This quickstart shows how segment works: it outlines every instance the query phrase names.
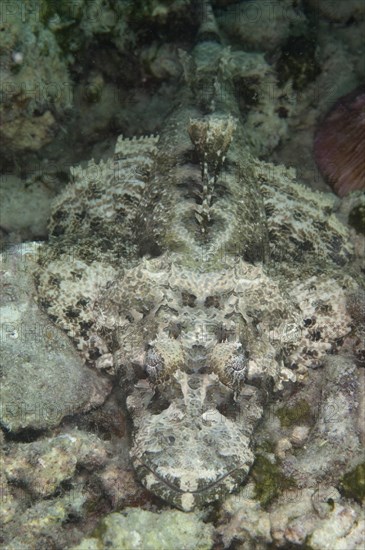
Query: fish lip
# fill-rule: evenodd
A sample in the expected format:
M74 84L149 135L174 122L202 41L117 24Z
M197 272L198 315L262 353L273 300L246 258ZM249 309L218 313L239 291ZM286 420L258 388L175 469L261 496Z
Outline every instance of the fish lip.
M169 488L169 490L173 491L177 494L181 494L182 495L187 494L196 495L204 493L210 490L221 483L223 481L236 472L242 470L242 467L235 468L215 481L199 489L192 491L182 489L162 477L154 470L145 463L140 460L135 462L135 466L139 466L144 468L156 478L160 483Z

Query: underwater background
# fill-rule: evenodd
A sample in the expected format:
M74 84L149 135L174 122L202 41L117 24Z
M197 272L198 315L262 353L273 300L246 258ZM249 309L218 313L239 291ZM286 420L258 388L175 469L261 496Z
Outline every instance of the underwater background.
M365 532L364 505L365 467L355 440L355 432L364 447L365 431L361 418L365 410L364 369L364 293L350 304L359 329L351 342L357 359L336 358L331 386L346 385L346 406L352 401L351 387L355 367L362 367L356 391L356 431L337 420L338 431L349 429L349 468L340 468L336 483L316 480L315 491L307 482L322 451L312 452L299 480L281 467L281 460L305 446L323 395L316 394L275 405L272 418L259 437L259 453L245 487L222 502L188 513L177 510L142 487L136 479L128 455L130 444L127 414L111 381L86 367L66 336L58 334L51 322L27 307L27 324L15 330L18 318L7 310L17 298L26 304L33 284L24 258L38 253L37 244L48 240L51 203L57 201L71 179L71 166L85 167L89 160L106 162L113 154L118 137L133 138L159 134L167 116L179 105L184 72L183 53L193 49L201 21L201 3L193 0L2 0L0 6L0 233L3 266L1 338L5 356L0 413L2 456L0 479L3 530L0 540L8 550L46 549L99 550L106 547L117 550L298 548L351 550L362 547ZM211 4L224 45L239 56L241 66L233 80L247 147L254 158L295 169L297 180L313 190L337 195L340 220L347 226L356 254L356 268L363 277L365 270L364 236L365 232L365 0L214 0ZM271 429L276 431L271 442L267 436ZM57 339L57 346L47 345Z

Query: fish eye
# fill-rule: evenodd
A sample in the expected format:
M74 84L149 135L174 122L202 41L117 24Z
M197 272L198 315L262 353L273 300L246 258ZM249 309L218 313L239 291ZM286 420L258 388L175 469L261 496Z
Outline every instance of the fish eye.
M213 370L217 375L221 383L233 389L237 389L241 386L245 379L248 365L248 353L243 348L241 343L237 342L225 342L217 344L210 357L210 363Z
M165 365L164 360L161 354L157 352L157 350L151 347L147 352L145 365L145 369L149 378L150 378L152 382L157 383L162 378L164 370Z
M225 368L227 376L231 380L231 385L235 387L241 385L245 379L246 375L247 367L247 355L244 353L239 353L228 361Z

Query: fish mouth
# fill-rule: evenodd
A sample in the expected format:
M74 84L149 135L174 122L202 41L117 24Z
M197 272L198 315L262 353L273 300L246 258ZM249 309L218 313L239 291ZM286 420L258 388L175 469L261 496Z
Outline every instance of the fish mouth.
M237 467L215 479L210 482L202 483L195 489L184 489L172 481L162 476L152 468L142 461L138 459L134 463L134 467L141 482L147 489L159 497L185 512L191 511L198 507L220 499L231 492L241 484L247 476L249 468L246 464L241 467Z

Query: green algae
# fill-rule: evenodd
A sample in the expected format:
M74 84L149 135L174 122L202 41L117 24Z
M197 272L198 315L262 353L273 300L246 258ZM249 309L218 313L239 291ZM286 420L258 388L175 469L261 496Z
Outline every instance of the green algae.
M263 507L268 506L272 500L279 496L283 491L291 489L296 486L295 480L292 478L284 476L280 468L280 463L273 463L263 455L259 454L256 459L251 471L252 477L255 483L255 496Z
M316 59L316 43L313 37L309 36L301 35L299 36L290 36L285 45L283 46L281 55L276 66L278 73L280 85L283 85L287 80L291 79L293 83L293 90L302 90L320 74L321 70L319 64Z
M360 233L365 234L365 204L361 204L359 205L354 207L350 212L348 221L350 226L352 226L356 231Z
M301 423L306 424L312 425L314 420L310 405L305 399L301 399L293 406L286 406L282 407L276 411L276 415L277 415L280 421L282 427L287 428Z
M361 463L352 470L346 473L342 478L340 482L340 491L348 498L352 498L361 504L365 499L365 463Z

